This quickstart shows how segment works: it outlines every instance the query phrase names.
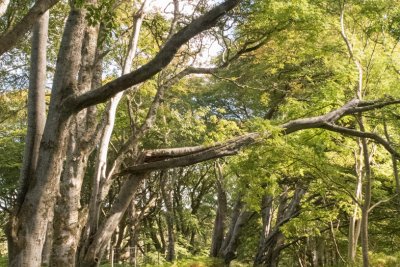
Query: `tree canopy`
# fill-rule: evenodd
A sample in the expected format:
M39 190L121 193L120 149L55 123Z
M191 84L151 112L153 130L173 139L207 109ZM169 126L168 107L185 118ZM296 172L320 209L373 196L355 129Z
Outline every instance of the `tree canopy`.
M104 266L118 264L138 266L397 266L400 262L400 252L396 246L400 239L399 219L400 183L398 171L400 98L398 86L400 78L400 2L384 0L294 0L226 0L222 1L184 0L159 1L135 0L12 1L3 0L0 5L0 254L12 266Z

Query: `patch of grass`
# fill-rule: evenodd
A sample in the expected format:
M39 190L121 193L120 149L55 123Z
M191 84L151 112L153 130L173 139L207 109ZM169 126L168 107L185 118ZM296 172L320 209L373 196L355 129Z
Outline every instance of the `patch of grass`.
M6 257L0 257L0 267L7 267L8 265L8 258Z
M223 264L220 260L207 257L193 257L191 258L181 259L176 261L172 263L166 263L160 266L165 267L218 267L223 266Z

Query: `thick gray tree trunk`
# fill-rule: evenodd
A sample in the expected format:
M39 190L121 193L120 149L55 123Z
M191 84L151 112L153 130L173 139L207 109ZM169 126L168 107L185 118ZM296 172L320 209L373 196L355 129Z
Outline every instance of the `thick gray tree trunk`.
M89 156L95 147L96 141L95 125L93 115L87 108L74 116L69 128L69 135L67 140L66 158L63 171L60 182L60 192L55 209L54 228L54 239L51 260L51 266L75 266L76 260L76 254L80 238L80 234L85 220L86 212L80 212L81 208L80 202L81 196L81 188L87 165ZM80 92L85 92L91 89L94 74L93 67L95 59L98 33L98 27L92 27L88 26L86 29L81 53L82 57L82 61L78 79L79 89Z
M13 240L13 258L11 258L11 266L40 266L42 250L46 234L47 225L48 221L52 216L59 180L62 167L62 161L64 149L64 140L67 133L65 129L69 121L68 117L63 114L60 105L63 97L71 93L79 69L80 57L80 53L75 53L80 50L82 42L85 14L80 10L72 10L67 21L60 49L54 80L49 114L53 114L47 120L39 151L38 163L35 174L31 176L27 187L28 191L23 196L24 201L21 207L16 214L16 219L11 222L11 232Z
M173 197L173 191L174 193L173 186L174 188L173 182L173 178L167 173L163 171L161 177L161 185L160 183L162 195L166 210L165 214L167 226L167 234L168 238L167 253L166 260L170 262L174 261L176 256L175 255L175 234L174 227L175 223L174 220Z
M39 148L43 133L46 120L45 94L46 74L46 69L47 65L46 54L48 34L48 29L49 13L45 12L35 25L32 36L32 45L31 54L30 75L28 97L28 120L27 133L25 141L24 158L20 176L21 189L19 202L21 202L23 197L28 190L29 180L35 172L39 154ZM17 203L20 205L23 203Z
M263 204L267 209L263 214L263 231L258 250L254 263L254 266L263 266L274 267L278 266L279 260L279 256L284 244L284 236L279 228L299 214L300 208L300 202L306 191L300 186L296 186L293 196L289 203L288 192L287 187L279 200L278 209L276 217L276 222L274 226L271 225L272 217L271 211L268 211L268 208L272 208L272 198L266 196L263 200Z
M27 191L33 175L35 174L39 155L39 149L44 129L46 118L45 95L46 71L47 62L46 57L46 53L48 33L49 12L45 12L35 24L32 35L32 40L30 74L28 98L28 121L27 134L25 140L25 144L24 157L20 175L20 183L21 187L17 202L17 213L23 202L23 199ZM13 249L18 245L14 243L16 240L13 232L11 232L9 238L10 243L9 248L9 255L10 265L15 257L17 257L18 252ZM8 4L6 0L3 4ZM15 218L11 218L14 222Z
M221 165L217 161L215 164L216 179L217 195L217 204L218 202L217 208L216 219L215 217L212 239L210 254L211 257L217 257L218 253L221 248L224 239L225 223L226 216L227 210L227 199L226 192L224 186L224 179Z

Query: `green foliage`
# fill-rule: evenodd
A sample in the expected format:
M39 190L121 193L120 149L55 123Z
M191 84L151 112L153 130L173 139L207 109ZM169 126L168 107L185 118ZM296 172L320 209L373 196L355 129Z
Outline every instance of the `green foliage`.
M8 258L6 257L0 257L0 267L7 267L8 265Z
M249 266L254 258L262 229L263 197L271 197L272 221L271 226L283 234L284 243L289 245L281 254L281 266L293 266L301 256L307 258L311 253L310 241L315 240L323 243L328 253L347 252L347 223L354 210L359 208L353 199L358 177L356 166L360 156L359 139L319 129L311 129L284 136L279 125L294 119L321 115L339 107L354 97L358 73L340 33L340 5L334 1L310 0L269 0L255 1L247 0L221 25L205 33L218 35L220 29L225 36L219 36L228 50L211 61L218 65L241 49L263 44L260 48L240 57L211 76L192 76L184 78L167 90L152 127L139 142L139 150L214 144L248 132L257 132L262 134L256 144L245 149L236 156L221 160L223 167L223 185L228 197L227 226L235 202L240 197L244 204L244 209L254 213L243 229L234 266ZM216 176L213 163L203 163L192 167L181 168L168 171L173 178L176 249L177 261L171 264L166 262L163 254L156 251L149 233L153 226L157 231L165 226L165 206L158 192L160 184L155 174L149 180L158 205L150 209L147 219L152 222L140 228L141 240L146 246L146 253L141 264L148 266L221 266L221 261L207 258L216 211ZM361 1L351 0L345 3L345 31L354 50L354 58L359 60L364 69L363 88L364 98L368 100L399 98L400 50L398 46L400 7L396 1L374 0ZM387 200L370 212L371 266L395 266L400 264L396 246L400 241L398 198L391 199L395 193L391 157L381 146L369 142L373 179L372 204ZM11 206L16 190L16 182L21 164L26 122L25 113L26 91L2 94L0 100L0 201ZM85 1L75 1L75 8L86 8L88 25L101 25L103 31L100 42L103 51L111 51L102 59L105 70L104 84L119 76L131 32L132 17L138 9L128 1L115 8L115 1L101 1L95 5L85 5ZM195 42L181 48L171 64L158 75L128 93L119 106L109 159L111 163L118 151L144 121L158 89L194 58L190 46L199 44ZM141 66L156 55L169 33L170 19L157 13L147 15L139 43L139 52L133 63L133 69ZM384 121L395 149L400 142L398 131L400 109L395 106L365 113L365 123L368 131L384 136ZM62 1L53 9L49 35L49 73L53 72L65 17L69 11L68 5ZM300 203L299 213L280 225L277 216L279 210L284 208L280 200L286 195L288 203L292 199L296 188L301 186L307 191ZM22 42L19 47L4 58L0 67L0 77L17 76L2 65L29 64L29 46ZM0 21L0 28L5 31L28 10L29 2L20 0L11 2L12 8ZM335 123L340 126L358 130L356 118L348 116ZM116 177L108 199L111 204L124 179ZM12 83L7 80L1 88L26 88L26 80ZM82 204L87 203L90 187L85 180ZM139 204L150 193L145 191L137 197ZM188 16L177 24L177 30L186 25ZM100 115L104 110L106 103L97 106ZM193 13L199 13L204 7L201 3ZM4 226L5 216L2 212L0 224ZM87 181L94 166L89 166ZM127 166L132 164L129 159L123 163ZM111 206L107 202L105 214ZM157 239L164 233L157 232Z

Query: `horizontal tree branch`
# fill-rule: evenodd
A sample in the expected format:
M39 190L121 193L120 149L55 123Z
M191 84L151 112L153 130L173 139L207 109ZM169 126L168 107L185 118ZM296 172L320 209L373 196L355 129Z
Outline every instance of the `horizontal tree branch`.
M375 208L381 204L387 202L388 202L397 197L398 195L397 193L392 196L392 197L385 199L379 201L373 205L368 209L368 213L369 213Z
M196 152L188 154L189 148L184 149L179 152L177 148L175 151L175 155L179 155L186 154L186 155L164 159L163 160L151 161L151 156L145 159L145 163L138 165L133 166L126 169L117 175L124 175L130 173L139 173L170 168L187 166L212 159L219 158L226 156L237 154L240 149L245 146L255 143L260 135L259 133L249 133L229 140L224 143L220 143L207 147L206 146L202 147L194 148ZM153 155L157 155L157 152L153 154Z
M268 138L272 136L268 133L259 133L253 132L237 137L231 139L225 142L217 143L210 146L199 146L176 148L147 150L143 152L144 159L144 163L129 167L116 175L121 175L146 172L171 168L187 166L213 159L237 154L241 148L255 143L261 139L261 137ZM377 134L368 132L362 132L333 124L345 115L349 115L360 112L360 106L365 111L370 111L372 106L376 109L390 105L399 103L399 100L384 101L382 100L369 102L353 99L341 107L324 115L294 120L281 125L282 130L282 134L286 135L301 130L315 128L319 128L347 135L359 137L368 138L382 145L386 150L400 160L400 154L385 140Z

